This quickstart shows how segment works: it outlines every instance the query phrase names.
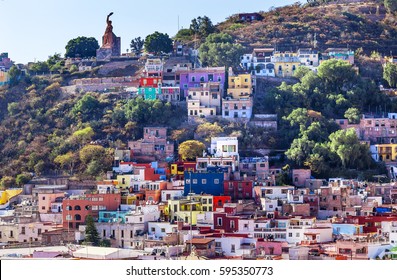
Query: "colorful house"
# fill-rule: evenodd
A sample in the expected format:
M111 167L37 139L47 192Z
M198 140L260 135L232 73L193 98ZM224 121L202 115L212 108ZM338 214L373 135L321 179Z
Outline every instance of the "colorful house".
M189 88L187 98L187 108L189 117L207 117L211 116L220 115L221 111L221 105L222 95L221 84L218 82L207 82L205 83L201 83L197 86Z
M171 200L168 201L168 209L166 213L169 217L170 221L181 221L188 224L197 225L197 215L208 211L211 212L213 211L213 195L190 195L183 198Z
M276 76L279 77L292 77L295 71L300 65L301 63L299 59L297 54L292 52L275 52L274 54L275 66Z
M229 96L234 99L247 98L252 94L252 88L253 84L251 74L240 74L236 76L232 75L228 77L228 87L227 92L228 96Z
M142 77L144 78L140 78L139 82L139 86L142 87L153 87L157 88L162 82L162 79L159 77Z
M159 88L153 87L142 87L140 88L139 89L139 93L142 94L145 100L156 100L159 93Z
M167 127L144 127L144 134L142 139L135 141L129 141L128 144L129 149L133 152L134 158L139 159L143 161L162 159L173 156L174 152L174 143L167 139Z
M79 225L84 224L87 216L90 215L96 220L99 216L99 211L107 210L108 211L116 211L119 207L121 203L121 193L116 193L112 194L88 194L76 196L71 196L63 200L62 208L63 220L63 228L78 229Z
M7 72L0 70L0 86L2 86L8 83L9 81L9 76Z
M370 148L371 153L372 157L375 161L382 161L387 162L396 161L397 159L397 144L377 144L375 145L371 145Z
M194 193L198 194L202 193L214 195L218 196L222 194L224 190L223 184L224 185L224 172L209 172L203 173L189 172L185 172L184 177L184 195L188 195L190 193Z
M180 86L181 92L188 96L188 88L198 88L200 85L200 83L216 82L220 82L220 91L223 92L225 80L225 67L208 67L204 68L197 68L192 70L186 71L182 71L179 73L180 77Z
M234 201L242 199L250 199L252 198L253 188L253 181L245 181L241 180L243 181L224 181L224 195L230 196L232 200L233 201Z

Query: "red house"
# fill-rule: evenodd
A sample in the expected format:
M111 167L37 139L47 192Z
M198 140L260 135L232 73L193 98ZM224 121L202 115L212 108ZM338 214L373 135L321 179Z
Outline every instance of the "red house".
M214 219L214 230L224 230L225 233L230 233L237 232L239 229L239 225L238 220L239 222L240 217L236 216L230 216L226 214L228 213L216 213L216 211L213 215Z
M230 196L233 202L234 201L241 199L250 199L254 196L252 196L253 186L253 181L224 181L224 195L226 196Z
M158 85L162 83L162 79L157 77L143 77L145 78L140 78L140 82L139 83L140 87L158 87Z
M229 196L213 196L213 211L215 211L220 208L223 208L225 203L230 203L231 201L231 197Z
M386 215L376 216L350 216L346 218L346 223L352 223L356 224L363 225L363 233L378 233L381 228L381 222L386 221L397 221L397 215L389 214L384 214Z
M76 229L80 226L78 225L84 224L87 216L90 215L94 218L94 220L98 218L99 211L116 211L119 207L121 203L121 196L120 192L115 194L88 194L76 196L72 196L68 198L63 200L62 207L63 228Z

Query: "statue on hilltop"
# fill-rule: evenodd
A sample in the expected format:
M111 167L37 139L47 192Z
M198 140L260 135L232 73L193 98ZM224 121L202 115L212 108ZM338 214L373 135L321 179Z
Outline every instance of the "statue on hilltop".
M109 18L113 15L113 11L107 15L107 16L106 20L107 26L104 34L102 38L102 46L101 48L97 50L97 60L109 60L113 57L119 57L121 54L121 38L116 36L113 32L113 28L111 19Z
M113 42L113 30L112 21L108 19L113 15L113 12L111 12L107 17L106 21L107 25L104 36L103 37L103 47L111 47Z

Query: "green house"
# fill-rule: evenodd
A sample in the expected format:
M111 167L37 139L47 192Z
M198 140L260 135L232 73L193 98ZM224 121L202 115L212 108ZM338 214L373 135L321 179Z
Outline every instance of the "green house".
M159 89L158 88L150 87L143 87L141 88L140 89L140 94L142 94L143 95L145 100L156 100L159 93Z

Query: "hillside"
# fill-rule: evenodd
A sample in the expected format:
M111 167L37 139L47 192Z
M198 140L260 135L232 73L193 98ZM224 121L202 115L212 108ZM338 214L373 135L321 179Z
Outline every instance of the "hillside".
M297 4L273 9L268 12L260 12L264 20L248 23L238 22L238 15L233 15L216 27L221 31L230 34L240 43L248 48L263 46L276 46L280 50L295 50L301 47L314 47L317 40L317 49L324 50L330 47L348 47L354 50L362 47L365 53L369 54L373 51L377 51L388 56L392 50L397 51L397 19L395 15L388 14L381 1L361 1L357 3L339 4L330 4L313 7Z

